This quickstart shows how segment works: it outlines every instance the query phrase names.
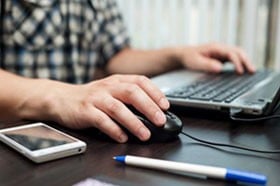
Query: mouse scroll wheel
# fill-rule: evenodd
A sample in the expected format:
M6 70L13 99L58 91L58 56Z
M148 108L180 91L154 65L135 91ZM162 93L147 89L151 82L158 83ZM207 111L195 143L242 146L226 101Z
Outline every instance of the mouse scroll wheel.
M167 111L166 113L165 111L165 113L167 117L167 118L171 119L175 119L176 117L174 115Z

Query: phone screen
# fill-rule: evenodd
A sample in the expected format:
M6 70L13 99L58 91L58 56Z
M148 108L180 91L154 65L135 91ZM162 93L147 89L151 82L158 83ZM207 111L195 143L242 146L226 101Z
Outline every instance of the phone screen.
M36 126L28 128L25 128L8 131L1 133L3 134L7 137L10 138L20 144L32 151L43 149L47 148L61 145L70 143L75 142L75 140L54 130L42 125L43 126Z

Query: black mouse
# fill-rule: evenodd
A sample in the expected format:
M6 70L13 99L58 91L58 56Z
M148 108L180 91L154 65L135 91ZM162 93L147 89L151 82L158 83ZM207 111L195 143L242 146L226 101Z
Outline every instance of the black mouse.
M178 139L178 136L182 130L183 124L182 126L182 121L174 114L169 111L164 111L167 120L165 124L161 127L158 127L150 121L141 113L132 107L128 107L143 123L150 131L151 132L151 136L149 140L145 142L165 142L172 141ZM126 129L124 129L128 136L128 140L136 141L140 142L140 140Z

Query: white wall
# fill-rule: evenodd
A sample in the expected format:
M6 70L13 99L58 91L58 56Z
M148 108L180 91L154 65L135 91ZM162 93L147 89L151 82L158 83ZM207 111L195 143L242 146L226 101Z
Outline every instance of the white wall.
M251 59L259 67L263 67L265 54L268 11L267 4L267 0L188 0L117 0L132 39L132 43L133 47L150 49L173 45L184 45L199 44L209 42L223 42L232 45L238 45L245 49ZM280 47L278 44L275 60L280 60ZM280 43L280 31L278 31L278 43ZM280 69L279 62L277 67Z

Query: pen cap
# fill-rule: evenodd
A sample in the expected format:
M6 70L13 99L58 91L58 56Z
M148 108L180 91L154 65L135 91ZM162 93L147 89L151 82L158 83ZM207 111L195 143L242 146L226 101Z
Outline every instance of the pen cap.
M243 182L257 184L262 184L262 185L266 184L267 179L266 176L258 174L247 172L230 169L227 169L226 176L225 175L226 180L230 180Z

